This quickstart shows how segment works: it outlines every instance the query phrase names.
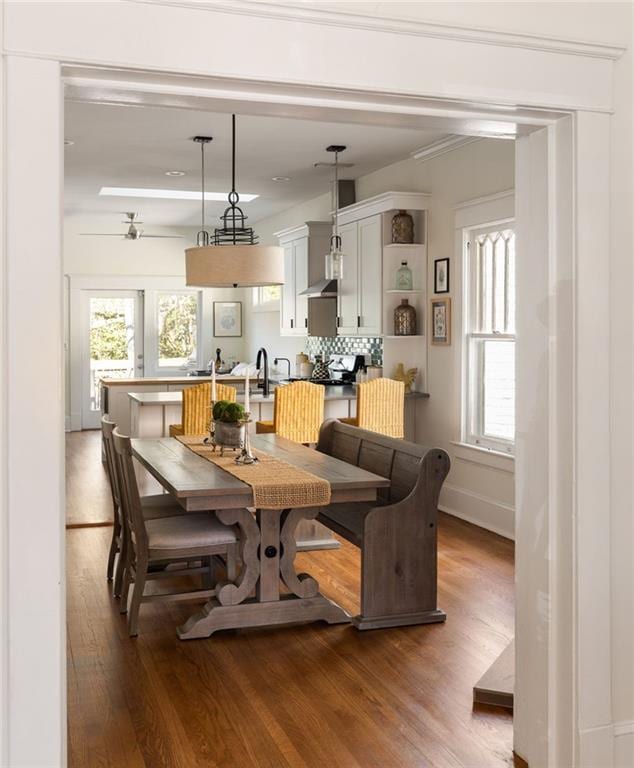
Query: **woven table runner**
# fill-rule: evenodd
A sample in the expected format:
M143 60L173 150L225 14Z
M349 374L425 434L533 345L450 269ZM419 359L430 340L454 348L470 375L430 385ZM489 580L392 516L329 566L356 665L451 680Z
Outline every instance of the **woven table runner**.
M258 462L248 465L234 463L237 452L221 457L219 451L214 452L213 447L203 443L204 436L179 436L175 438L195 453L216 465L252 487L255 507L266 509L287 509L328 505L331 497L330 482L305 470L298 468L287 462L260 451L253 451L253 455L258 457Z

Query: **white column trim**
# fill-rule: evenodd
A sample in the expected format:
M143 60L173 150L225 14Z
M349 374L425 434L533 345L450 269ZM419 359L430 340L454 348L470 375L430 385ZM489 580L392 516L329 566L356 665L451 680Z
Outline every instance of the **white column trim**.
M8 535L3 568L8 579L6 612L1 618L8 634L7 663L9 673L2 706L7 708L5 766L60 766L66 761L66 684L64 531L64 424L61 211L63 172L63 103L59 62L10 56L5 58L5 132L4 142L6 198L4 211L6 226L4 246L7 300L4 314L7 342L4 363L6 426L0 436L7 455L7 475L3 519ZM39 236L33 236L34 190L37 190L37 215Z

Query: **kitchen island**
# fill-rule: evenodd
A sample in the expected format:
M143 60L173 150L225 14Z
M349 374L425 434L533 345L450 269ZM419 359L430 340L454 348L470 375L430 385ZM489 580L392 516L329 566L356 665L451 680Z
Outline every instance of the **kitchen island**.
M182 391L185 387L212 381L211 376L198 376L184 375L180 376L121 378L106 377L101 379L101 411L113 420L124 434L131 435L130 406L129 394L166 393L173 393ZM234 376L230 374L218 374L216 380L236 387L239 392L244 392L245 376ZM252 388L256 377L251 377ZM180 419L180 409L179 418L173 423L178 423Z
M130 435L134 437L169 437L169 426L181 422L182 391L153 391L149 392L128 392ZM325 399L324 418L354 417L356 413L356 392L353 385L326 385L325 390ZM255 421L273 420L273 412L274 394L265 395L253 392L250 397L251 409L251 429L254 430ZM244 402L244 393L239 391L238 402Z

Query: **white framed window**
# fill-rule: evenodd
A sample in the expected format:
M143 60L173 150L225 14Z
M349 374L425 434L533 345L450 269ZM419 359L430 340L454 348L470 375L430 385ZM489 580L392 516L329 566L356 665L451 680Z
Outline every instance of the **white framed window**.
M515 438L515 233L513 220L507 220L495 224L464 230L464 356L465 368L463 441L476 446L513 454Z
M180 370L199 367L202 318L202 292L178 289L160 289L146 292L145 312L146 320L146 375L169 375Z
M255 312L265 312L280 311L281 286L277 285L267 286L254 287L252 290L252 307Z

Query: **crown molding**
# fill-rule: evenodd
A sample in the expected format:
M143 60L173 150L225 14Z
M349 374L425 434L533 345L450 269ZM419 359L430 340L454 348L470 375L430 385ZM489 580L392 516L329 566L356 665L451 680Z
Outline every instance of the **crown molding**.
M501 32L483 28L465 27L435 22L423 22L414 20L303 7L284 3L255 0L130 0L130 2L191 8L198 10L274 19L284 21L309 23L348 28L357 30L362 29L406 35L438 38L482 44L591 57L615 61L621 57L625 50L622 46L594 43L554 37L547 37L526 33Z
M416 150L410 153L410 157L415 160L422 161L426 161L445 154L478 141L482 140L482 137L472 136L464 136L457 135L453 136L448 136L444 138L423 146Z
M504 190L499 192L464 201L452 206L455 211L500 200L513 198L515 194L514 188L512 189Z

